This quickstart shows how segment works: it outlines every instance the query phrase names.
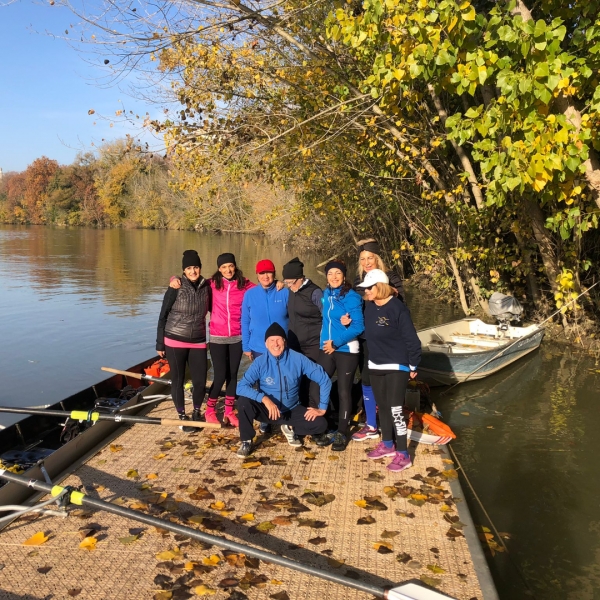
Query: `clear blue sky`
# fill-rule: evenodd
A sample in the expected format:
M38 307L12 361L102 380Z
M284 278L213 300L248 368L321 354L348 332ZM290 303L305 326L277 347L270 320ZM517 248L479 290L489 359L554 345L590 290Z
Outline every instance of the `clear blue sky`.
M57 5L23 0L0 8L0 141L0 167L4 172L24 170L35 158L44 155L57 160L62 164L70 164L79 150L93 150L92 144L99 145L102 139L110 140L139 133L134 127L115 123L111 129L108 122L97 117L101 115L113 116L120 107L119 100L128 108L143 116L147 110L153 113L157 110L127 95L127 84L107 89L98 88L98 79L104 75L103 70L88 63L92 57L79 54L63 40L53 38L49 33L64 35L65 28L71 33L71 23L75 24L71 12ZM88 117L88 109L94 109L97 113ZM147 134L144 140L152 140Z

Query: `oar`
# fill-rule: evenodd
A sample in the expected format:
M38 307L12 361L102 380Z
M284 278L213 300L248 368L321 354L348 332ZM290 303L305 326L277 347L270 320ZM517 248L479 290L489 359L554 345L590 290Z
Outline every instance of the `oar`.
M164 379L155 377L141 373L137 373L105 367L101 367L101 370L112 373L126 376L131 377L145 381L160 383L167 385L171 385L171 379Z
M401 585L393 589L387 589L324 570L317 567L303 564L297 561L224 538L206 533L121 506L90 497L85 494L70 487L55 486L36 480L32 480L5 470L0 470L0 479L32 488L38 491L49 493L55 498L62 495L72 504L102 510L152 526L236 552L313 576L387 600L412 600L416 598L436 600L448 599L449 597L412 583Z
M219 423L211 423L203 421L182 421L178 419L157 418L116 414L105 414L93 411L78 410L70 411L65 411L42 409L5 407L0 407L0 413L7 413L52 416L83 421L95 421L102 420L126 423L171 426L180 426L202 428L213 428L215 429L224 427Z

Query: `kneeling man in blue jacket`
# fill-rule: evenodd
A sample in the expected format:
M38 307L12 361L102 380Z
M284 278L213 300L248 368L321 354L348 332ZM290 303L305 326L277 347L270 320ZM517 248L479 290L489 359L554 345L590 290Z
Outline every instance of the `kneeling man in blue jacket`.
M252 442L255 435L253 420L263 423L281 424L281 429L290 445L295 446L302 445L296 435L310 435L314 438L323 435L327 428L327 422L324 416L328 406L331 387L331 381L323 368L301 354L286 347L286 331L275 321L265 332L265 344L268 351L255 359L237 386L238 399L237 404L241 444L236 456L246 457L253 451ZM303 376L318 384L320 389L320 400L318 408L306 408L299 403L300 384Z

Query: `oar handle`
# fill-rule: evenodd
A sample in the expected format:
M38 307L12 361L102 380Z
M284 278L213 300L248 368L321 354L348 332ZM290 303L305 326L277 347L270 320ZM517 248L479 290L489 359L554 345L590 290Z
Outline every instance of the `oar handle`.
M178 419L174 419L162 418L160 421L161 425L176 426L180 426L201 428L205 428L220 429L224 427L221 423L216 423L201 421L183 421Z
M111 368L107 367L101 367L101 370L112 373L121 375L128 376L139 379L141 380L145 378L144 374L137 373L121 370Z

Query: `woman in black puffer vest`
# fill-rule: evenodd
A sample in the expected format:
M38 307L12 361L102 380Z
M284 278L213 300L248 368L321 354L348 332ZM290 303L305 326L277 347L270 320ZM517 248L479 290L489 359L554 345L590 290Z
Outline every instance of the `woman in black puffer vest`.
M181 285L179 289L168 288L164 296L158 323L156 350L161 357L167 356L170 367L171 387L172 397L180 419L184 421L190 419L185 415L184 393L185 371L188 363L193 385L193 405L192 420L200 420L200 410L205 394L207 371L206 316L211 309L211 289L208 281L201 276L201 260L196 250L186 250L183 255ZM181 427L185 431L195 431L195 428Z

